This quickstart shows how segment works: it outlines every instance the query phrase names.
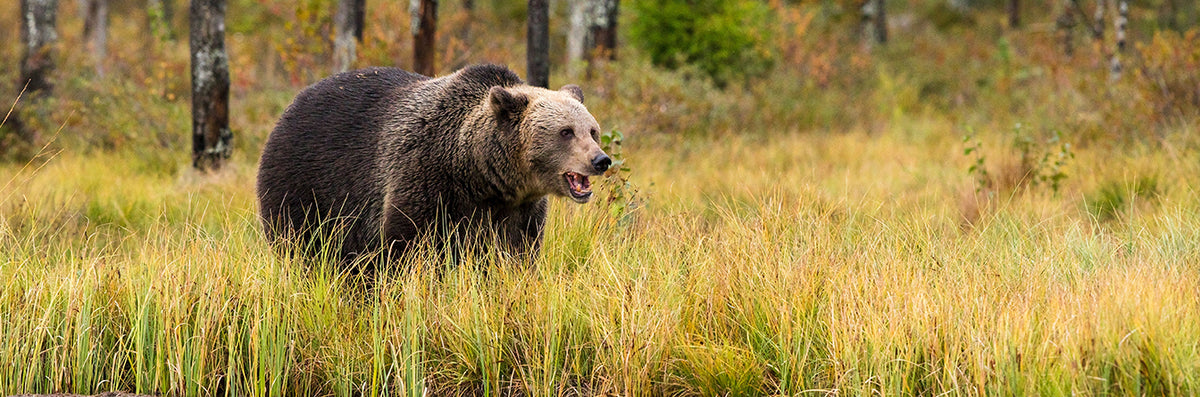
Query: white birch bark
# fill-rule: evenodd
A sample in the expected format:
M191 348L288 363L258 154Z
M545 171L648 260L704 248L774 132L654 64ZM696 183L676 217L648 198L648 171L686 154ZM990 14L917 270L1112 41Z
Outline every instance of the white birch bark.
M1121 62L1121 56L1126 48L1126 32L1128 17L1128 6L1126 0L1120 0L1118 3L1118 12L1117 17L1114 22L1114 32L1116 40L1115 47L1111 60L1110 75L1110 79L1116 80L1121 77L1123 66Z
M334 17L334 24L335 32L334 36L333 67L333 72L336 73L344 72L350 69L356 57L356 44L355 35L356 29L355 24L356 20L354 0L338 0L337 6Z

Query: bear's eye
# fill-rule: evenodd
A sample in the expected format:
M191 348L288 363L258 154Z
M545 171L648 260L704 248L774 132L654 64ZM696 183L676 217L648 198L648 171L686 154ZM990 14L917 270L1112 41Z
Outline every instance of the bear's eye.
M573 129L569 128L565 128L560 131L560 135L565 138L569 137L573 137L574 133Z

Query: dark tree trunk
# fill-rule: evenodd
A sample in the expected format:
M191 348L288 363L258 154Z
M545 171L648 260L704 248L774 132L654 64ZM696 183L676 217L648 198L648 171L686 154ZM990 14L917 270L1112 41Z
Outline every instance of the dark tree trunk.
M335 32L334 37L334 65L333 69L334 73L348 71L356 58L356 43L355 34L362 29L355 25L361 20L357 15L356 4L361 0L339 0L334 17Z
M1056 28L1061 37L1064 54L1068 56L1072 56L1074 43L1073 36L1073 32L1076 22L1074 0L1065 0L1063 3L1062 13L1056 18Z
M365 16L366 9L365 8L365 0L353 0L354 4L354 36L360 44L363 40L364 36Z
M224 42L224 22L226 7L225 0L191 0L190 15L190 33L192 94L193 166L201 170L218 169L231 153L232 134L228 125L229 71Z
M47 95L52 91L53 85L49 79L49 75L54 69L54 63L55 53L54 44L57 40L56 23L57 0L21 0L21 39L24 46L24 52L21 64L19 85L26 88L26 95L36 95L40 93Z
M544 88L548 87L549 70L548 53L548 43L549 39L548 28L548 5L546 0L528 0L527 38L527 76L528 84Z
M876 4L876 14L873 23L874 27L873 31L876 42L881 43L886 43L888 38L887 31L887 23L885 0L874 0Z
M1008 20L1008 24L1010 28L1016 28L1020 26L1020 5L1019 0L1008 0L1007 5Z
M437 28L437 0L410 0L418 6L409 8L415 11L411 17L413 21L412 25L414 38L414 52L413 71L426 76L434 76L436 72L435 57L436 32Z
M97 74L103 76L105 71L105 67L104 62L106 58L107 35L108 21L108 0L87 0L84 30L84 36L93 59L95 69Z

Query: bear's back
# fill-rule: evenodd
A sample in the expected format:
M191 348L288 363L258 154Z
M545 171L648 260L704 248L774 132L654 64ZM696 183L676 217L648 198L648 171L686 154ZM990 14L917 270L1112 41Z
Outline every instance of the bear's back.
M269 236L308 227L322 220L318 217L333 213L356 216L357 220L344 231L347 244L339 253L344 254L368 249L369 234L379 210L378 202L383 182L376 155L384 123L397 97L430 78L394 68L370 68L338 74L320 81L302 91L284 113L267 140L260 163L257 187L264 224ZM303 230L306 234L294 237L307 238L309 231Z

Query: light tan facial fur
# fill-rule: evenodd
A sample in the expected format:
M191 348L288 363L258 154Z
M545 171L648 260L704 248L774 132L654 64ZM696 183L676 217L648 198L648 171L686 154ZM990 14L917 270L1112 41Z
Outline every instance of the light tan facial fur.
M603 174L593 165L593 160L604 154L598 143L600 126L581 101L582 93L576 86L568 86L556 91L527 86L513 87L511 91L531 99L524 113L519 128L529 149L527 159L534 177L545 192L570 198L578 202L587 202L590 198L590 183L586 177ZM573 194L569 174L582 184Z

